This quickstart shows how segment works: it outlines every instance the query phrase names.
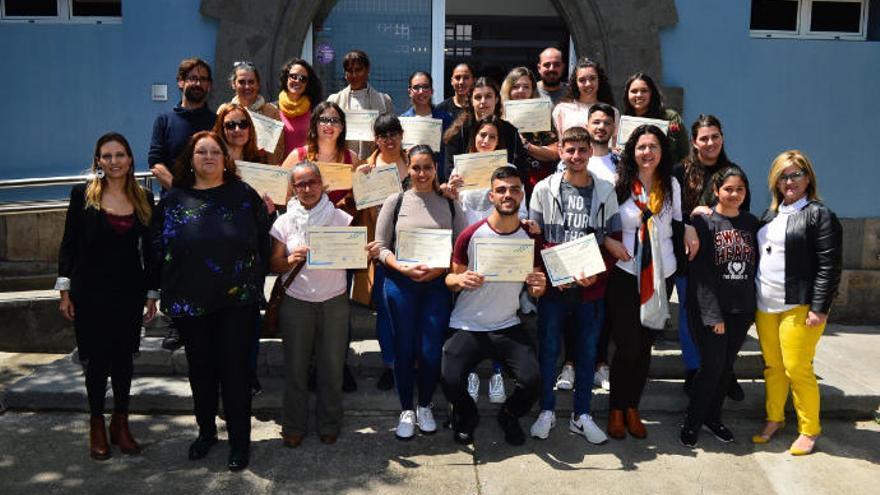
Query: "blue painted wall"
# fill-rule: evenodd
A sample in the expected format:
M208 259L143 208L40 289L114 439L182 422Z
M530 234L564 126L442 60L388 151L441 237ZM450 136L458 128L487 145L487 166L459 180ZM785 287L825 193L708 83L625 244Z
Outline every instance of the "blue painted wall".
M0 79L0 94L4 95L5 117L0 122L0 178L37 177L80 173L90 165L94 144L98 136L109 130L120 131L131 141L138 170L146 170L146 158L153 120L158 113L172 107L180 98L175 79L177 67L181 59L195 55L213 62L217 22L199 15L199 0L152 0L148 2L123 1L123 19L121 24L0 24L0 58L6 71ZM164 83L169 85L168 102L153 102L149 96L152 83Z
M665 85L683 87L685 91L684 119L690 125L699 113L713 113L720 118L724 127L728 155L747 170L754 192L752 210L759 214L769 203L766 178L770 163L782 151L793 148L801 149L810 157L817 169L821 196L841 217L880 217L880 201L876 200L880 174L880 164L875 146L880 140L880 47L880 42L864 41L753 39L748 34L750 1L676 0L680 23L661 33Z

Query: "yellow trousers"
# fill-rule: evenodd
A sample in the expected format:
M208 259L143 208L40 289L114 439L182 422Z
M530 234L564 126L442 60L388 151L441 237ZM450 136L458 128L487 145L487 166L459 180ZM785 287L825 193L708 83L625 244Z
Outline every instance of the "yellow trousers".
M790 389L797 416L799 433L806 435L819 435L821 431L819 418L820 406L819 389L813 367L813 360L818 341L825 328L825 324L809 328L805 323L809 309L809 305L800 305L790 310L779 313L765 313L759 310L756 314L756 326L765 365L766 409L768 421L779 422L784 421L784 409Z

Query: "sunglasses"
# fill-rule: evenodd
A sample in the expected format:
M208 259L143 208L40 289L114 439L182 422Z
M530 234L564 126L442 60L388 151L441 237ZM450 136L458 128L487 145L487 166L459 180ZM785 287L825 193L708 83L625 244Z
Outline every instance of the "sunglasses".
M789 174L783 174L779 176L778 181L780 183L784 183L789 181L789 180L793 181L797 181L805 177L807 173L802 170L798 170Z
M234 69L244 68L249 69L255 69L256 67L254 63L250 61L236 61L233 65Z
M299 74L288 74L287 76L288 80L298 82L307 82L309 78L308 77L307 75Z
M228 121L224 122L223 127L227 130L233 130L237 128L243 130L249 129L250 125L247 120L236 120L234 121Z
M318 117L318 123L322 125L329 126L334 126L342 124L342 119L338 117Z

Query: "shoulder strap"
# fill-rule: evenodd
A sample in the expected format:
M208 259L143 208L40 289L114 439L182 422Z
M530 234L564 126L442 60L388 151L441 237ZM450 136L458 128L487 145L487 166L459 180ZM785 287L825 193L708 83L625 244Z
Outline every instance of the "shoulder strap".
M393 251L395 246L396 238L396 228L398 217L402 204L404 192L399 192L392 216L392 227L391 225L392 235L391 240L388 248Z

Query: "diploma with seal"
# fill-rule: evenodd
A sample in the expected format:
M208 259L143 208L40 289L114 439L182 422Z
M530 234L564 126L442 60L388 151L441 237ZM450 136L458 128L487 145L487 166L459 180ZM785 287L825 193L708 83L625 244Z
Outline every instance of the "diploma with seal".
M323 183L327 191L338 190L346 190L352 188L352 166L348 164L324 162L315 162L321 173Z
M379 110L366 110L360 109L358 110L350 109L345 111L346 131L346 139L352 141L374 141L373 128L373 123L379 114Z
M484 276L485 282L524 282L527 275L534 270L534 253L535 241L531 239L478 238L474 240L474 270Z
M400 230L397 237L395 257L398 263L405 266L426 265L431 268L449 268L452 251L452 230L446 229L406 229Z
M326 269L358 269L367 268L368 254L366 250L367 238L367 226L359 227L307 227L307 243L309 247L307 259L307 268L311 270Z
M254 124L257 140L257 147L271 153L275 150L285 125L280 121L253 111L247 110Z
M625 115L620 117L618 127L616 143L620 146L624 146L632 133L636 128L642 125L654 125L661 129L664 134L668 134L669 121L658 119L645 118Z
M582 275L587 277L604 272L606 268L594 234L590 234L574 240L541 250L541 255L550 281L553 287L573 282Z
M421 144L428 145L433 151L437 152L441 151L442 120L429 117L417 116L412 117L400 117L399 119L404 131L403 135L402 146L405 149Z
M551 122L552 104L551 100L544 98L532 98L530 99L510 100L504 101L504 118L516 127L520 133L527 132L542 132L551 130Z
M292 170L275 166L237 160L235 163L238 173L242 180L252 187L259 195L267 194L274 204L278 205L282 205L286 204L286 197L291 174Z
M361 210L373 206L380 205L391 195L400 193L402 189L397 166L393 164L389 165L377 166L367 174L361 173L356 171L352 175L352 186L356 209Z
M498 168L507 165L507 150L497 150L490 152L482 152L462 154L453 156L454 166L453 173L462 177L464 183L460 190L466 190L488 188L491 186L490 181L491 175Z

